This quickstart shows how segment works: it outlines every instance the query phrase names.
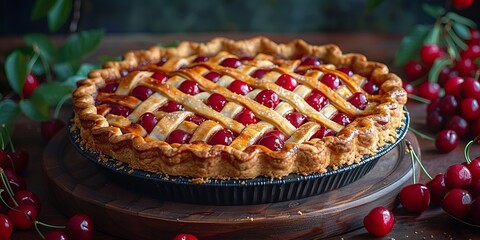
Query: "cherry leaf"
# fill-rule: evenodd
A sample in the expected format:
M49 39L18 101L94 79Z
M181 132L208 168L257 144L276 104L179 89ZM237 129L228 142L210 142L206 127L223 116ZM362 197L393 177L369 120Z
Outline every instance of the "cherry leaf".
M56 0L54 5L52 6L48 12L47 18L48 20L48 26L50 31L57 31L68 19L72 10L72 1L70 0Z
M420 48L424 41L427 35L432 27L431 25L417 25L410 33L403 38L398 48L395 56L394 63L397 66L401 66L405 64L409 60L417 57L420 50Z
M429 72L428 81L436 82L438 78L440 71L445 68L445 67L453 64L453 62L451 59L447 58L439 58L435 60L435 61Z
M51 82L50 82L39 85L39 87L35 90L35 94L37 94L41 95L45 99L49 106L56 106L59 101L67 94L69 94L72 89L70 86L60 82L55 81Z
M430 5L425 3L425 4L422 5L422 8L427 14L436 19L437 18L443 15L446 11L444 8L437 6Z
M19 107L17 103L10 99L6 99L0 102L0 112L3 114L0 114L0 127L5 124L12 123L18 116L20 112L20 111Z
M19 51L14 51L6 57L5 64L5 70L6 76L10 86L13 90L17 94L21 95L23 86L27 76L28 72L28 67L27 62L24 55Z
M446 17L454 21L455 22L457 22L467 26L471 28L476 28L477 26L477 24L473 21L456 13L452 12L448 12L446 15Z
M53 44L49 38L49 37L43 34L39 34L31 33L33 34L28 34L24 36L25 41L28 45L34 47L35 45L38 49L38 52L41 56L44 59L48 61L52 60L55 56L56 50Z
M55 3L55 0L36 0L34 6L33 5L33 10L31 15L31 19L34 20L40 19L42 17L46 16L48 12L52 7Z
M43 121L48 120L49 118L49 106L47 100L40 94L35 91L29 99L24 99L20 100L19 105L22 112L24 114L28 117L34 120Z
M63 82L64 81L69 77L73 75L74 75L75 72L73 66L68 62L60 62L62 63L57 63L52 66L52 70L53 70L57 78L57 81Z
M452 25L452 26L454 30L458 35L461 38L467 40L471 38L469 28L467 26L457 22L454 22Z
M97 48L103 36L103 30L90 30L88 31L84 31L71 35L66 41L60 50L60 61L66 61L74 63L80 62L80 60L84 57L90 52L91 52Z

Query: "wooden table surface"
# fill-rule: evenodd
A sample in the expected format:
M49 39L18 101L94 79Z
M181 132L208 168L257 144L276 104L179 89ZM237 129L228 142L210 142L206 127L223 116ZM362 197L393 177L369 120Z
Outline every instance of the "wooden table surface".
M142 35L109 35L105 37L99 48L88 60L94 61L98 56L117 56L130 49L144 49L157 43L166 43L178 40L185 40L206 41L217 36L223 36L238 39L243 39L260 35L265 35L278 42L285 42L297 38L301 38L312 44L319 44L334 43L340 46L344 52L353 52L365 54L368 59L383 62L390 66L396 50L402 37L396 36L363 33L345 34L226 34L210 34ZM407 213L399 207L393 210L396 218L396 223L392 231L384 239L477 239L480 235L480 228L471 227L460 223L452 219L439 208L431 208L419 215ZM23 176L26 180L28 189L36 193L41 197L42 209L39 215L39 220L52 224L60 225L65 224L67 218L54 207L45 188L45 176L42 170L42 158L44 149L47 143L40 137L40 123L28 119L22 116L17 120L13 141L16 147L27 150L30 155L30 164ZM447 154L441 154L436 152L433 142L424 139L418 138L422 150L421 154L424 165L432 175L444 171L449 165L463 161L463 151L466 141L461 142L460 146L452 152ZM411 116L411 126L417 129L425 129L426 105L410 101L407 106ZM330 239L371 239L373 238L362 228ZM0 39L1 59L6 50L22 44L21 38L14 37ZM11 239L40 239L35 230L23 231L16 230ZM96 232L94 239L117 239L100 232ZM476 156L480 155L480 147L477 145L472 148L471 155ZM72 112L66 107L62 114L62 118L67 119ZM423 173L419 181L424 183L429 180ZM401 72L392 67L393 71Z

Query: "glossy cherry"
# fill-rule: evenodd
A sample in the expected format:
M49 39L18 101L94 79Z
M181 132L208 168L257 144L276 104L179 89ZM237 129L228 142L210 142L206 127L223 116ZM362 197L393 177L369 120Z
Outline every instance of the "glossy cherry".
M112 83L107 83L103 88L99 89L100 92L107 93L114 93L117 89L119 85L119 83L117 82L110 82Z
M292 91L296 88L298 84L296 80L291 76L286 74L282 74L276 81L275 83L283 88L287 90Z
M208 142L208 144L213 145L230 145L234 138L234 135L232 131L228 129L222 129L218 131L211 136Z
M464 98L478 98L479 95L480 97L480 82L477 80L471 77L468 77L464 79L460 86L460 90Z
M342 72L346 74L347 76L352 77L354 74L352 70L348 67L342 66L344 67L341 67L337 68L337 70Z
M454 115L458 113L459 111L459 104L455 96L450 94L446 94L448 95L443 96L440 101L439 106L440 113L445 117L449 117Z
M445 94L449 94L454 96L458 98L459 97L461 96L460 85L463 83L464 79L460 77L456 76L454 76L447 79L444 85Z
M199 125L205 121L208 120L200 116L196 115L191 115L186 118L185 117L185 121L189 121L194 123L198 125Z
M425 81L418 85L417 89L418 93L419 96L428 100L432 100L438 97L440 92L440 88L439 84L435 82L431 82Z
M23 98L30 98L33 92L38 88L39 84L39 82L37 78L34 74L30 72L27 76L23 86L22 89Z
M195 95L201 92L200 87L198 83L194 81L190 80L185 80L179 85L178 89L183 92L189 95Z
M19 205L8 211L8 216L12 222L12 225L17 229L21 230L25 230L31 228L37 218L37 212L34 206L30 205Z
M273 151L276 151L282 149L285 143L286 137L281 131L277 130L273 130L264 134L257 142L258 145L262 145L267 147L268 148Z
M259 79L263 78L270 70L266 69L256 69L251 75L251 77Z
M145 86L140 85L133 88L133 89L130 94L135 97L139 99L140 100L144 101L154 93L155 92L151 89Z
M9 163L7 163L11 161L9 156L8 153L4 150L0 148L0 167L2 168L6 168Z
M299 65L304 66L317 66L321 64L321 62L318 58L310 56L308 56L303 58L301 64Z
M150 133L158 122L159 121L157 117L152 113L151 112L147 112L143 114L142 115L139 119L138 123L145 129L147 133Z
M0 240L6 240L10 239L11 236L13 231L13 226L11 221L6 215L2 214L0 214Z
M209 59L209 57L205 56L198 56L191 62L196 63L203 62L207 62Z
M174 101L168 101L165 105L160 108L161 111L168 112L183 111L185 109L184 106Z
M228 87L229 90L233 92L241 95L245 95L249 93L252 89L248 84L240 80L233 80Z
M33 192L26 190L20 190L22 191L15 192L14 195L15 202L19 205L30 205L34 207L38 214L40 212L41 208L41 203L39 197ZM12 199L8 199L10 200L6 202L9 202L12 207L13 205Z
M443 129L444 122L444 118L440 113L439 111L433 111L427 113L426 122L427 128L431 131L437 133L441 130Z
M476 71L477 67L472 59L468 58L460 58L457 62L456 60L455 68L459 73L462 76L470 76Z
M450 67L446 67L442 68L439 74L438 78L438 82L441 86L445 86L446 81L450 78L453 77L458 76L458 72L454 69Z
M478 119L480 116L480 105L477 99L471 98L464 98L460 103L460 110L462 117L466 120L471 120Z
M236 58L225 58L220 64L220 65L225 67L236 68L240 66L242 64L240 60Z
M14 170L17 174L24 172L27 167L28 166L30 157L27 151L22 149L17 149L13 152L9 153L10 161L7 162L7 167L9 167Z
M312 135L311 139L316 138L322 139L323 138L328 136L332 136L336 133L334 131L330 129L323 126L321 126L319 130L313 135Z
M467 167L465 165L461 164L453 164L447 168L444 174L445 180L445 184L447 188L448 189L452 189L456 188L461 189L468 189L472 181L472 177L471 173Z
M364 226L368 232L372 235L379 237L385 236L391 231L393 227L395 222L393 213L385 207L377 207L373 209L364 217L363 222Z
M183 144L188 143L191 138L192 135L180 129L175 129L177 130L172 131L169 136L165 139L166 142L171 144L174 143L178 143Z
M349 116L344 113L340 112L339 112L333 116L331 120L341 125L345 126L352 122L352 120Z
M421 46L420 53L420 57L423 63L429 66L433 65L433 64L436 59L442 55L442 51L438 45L434 44L425 44Z
M26 190L27 188L27 186L25 180L17 174L10 168L6 168L4 169L3 169L6 176L13 191L13 192L17 192L22 190ZM5 189L5 187L1 181L0 183L0 190L1 188Z
M220 112L224 107L227 102L227 99L222 95L216 93L212 93L206 101L206 104L218 112Z
M431 180L426 183L426 187L429 189L430 193L430 202L433 204L439 205L448 191L445 185L444 176L441 172L440 174L438 174Z
M480 135L480 118L476 119L472 121L471 120L470 128L472 135L472 136L476 136Z
M280 103L280 99L277 93L271 90L266 89L268 90L263 90L256 95L255 100L265 106L273 109Z
M407 80L411 80L409 81L415 80L423 76L426 72L426 68L421 64L414 60L411 60L407 62L404 67L404 70Z
M160 58L156 65L159 66L163 66L168 60L168 58L164 56Z
M404 81L402 84L403 87L407 93L408 94L413 94L415 93L415 89L412 84L409 83Z
M241 123L246 126L252 124L257 123L259 120L252 111L246 108L243 109L243 110L236 115L235 120Z
M471 174L472 179L472 183L474 181L480 180L480 156L471 161L467 166L467 167Z
M40 125L41 135L43 138L44 139L48 141L54 137L57 132L61 130L66 125L65 122L57 118L54 118L46 121L42 121Z
M85 240L92 239L94 228L93 222L92 221L88 215L82 214L77 214L68 219L65 230L65 232L68 238L68 240Z
M359 109L363 110L367 106L368 102L366 95L360 92L355 92L353 95L348 98L348 102L349 102L353 105Z
M306 102L313 108L318 111L320 110L328 104L329 102L328 98L323 94L317 90L313 90L305 99Z
M377 84L372 81L370 81L366 82L363 86L363 89L369 94L373 95L378 94L379 90L379 88Z
M467 44L470 46L476 45L480 44L480 31L478 29L472 28L470 30L469 28L470 34L470 38L471 39L467 40Z
M454 217L462 220L466 219L469 215L471 203L473 199L471 195L467 190L454 188L448 191L444 198L442 202L442 208L448 213Z
M458 145L459 141L457 133L454 131L449 129L445 129L437 133L437 134L435 138L435 145L437 150L442 153L447 153L453 151Z
M221 77L221 75L219 73L215 72L209 72L203 76L205 77L203 78L209 79L211 81L216 83Z
M58 230L50 230L45 236L44 240L68 240L66 233L62 231Z
M454 8L459 10L464 9L469 7L473 4L474 0L453 0L451 1L453 8L454 6Z
M115 104L111 106L110 114L112 114L120 116L127 117L132 111L132 109L128 107L120 105Z
M425 185L418 183L415 184L409 185L402 188L399 194L399 198L400 202L405 210L409 212L416 213L420 213L424 211L429 207L430 201L430 191Z
M195 236L191 234L188 234L182 233L177 235L171 240L197 240L199 239Z
M467 121L465 119L458 115L456 115L452 117L446 122L446 128L449 129L453 130L457 133L458 137L462 139L466 137L469 133L469 125Z
M297 112L290 112L285 115L285 119L287 119L291 124L297 128L302 125L306 122L306 117L304 114Z
M338 76L334 74L328 73L322 76L320 80L321 82L329 87L333 90L335 90L339 88L341 84L341 82Z
M151 77L156 80L157 80L157 84L165 83L168 79L168 77L165 73L161 72L154 72Z

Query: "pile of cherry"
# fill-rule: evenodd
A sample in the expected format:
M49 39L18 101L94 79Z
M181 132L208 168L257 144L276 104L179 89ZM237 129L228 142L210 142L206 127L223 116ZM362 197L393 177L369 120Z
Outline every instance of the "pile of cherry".
M407 142L407 147L411 154L412 162L417 161L420 165L430 181L425 184L417 183L414 177L414 184L408 185L401 189L398 197L402 206L407 212L414 213L421 213L431 206L441 206L444 211L458 220L469 225L480 227L480 155L473 160L471 160L468 153L472 144L480 141L480 134L477 138L469 142L465 148L465 162L451 165L446 169L444 173L440 173L433 177L429 175L411 146ZM364 226L370 234L377 236L385 236L390 232L394 225L394 216L392 212L384 207L376 207L364 219Z
M91 219L85 214L77 214L69 218L65 226L60 226L48 224L37 220L41 209L41 202L37 195L33 192L28 190L26 182L21 176L29 162L29 156L27 152L23 150L17 150L5 151L3 146L0 150L0 216L0 240L5 240L10 238L14 230L26 230L35 228L41 237L46 240L87 240L92 238L93 232L93 224ZM43 235L38 226L48 229L47 234Z

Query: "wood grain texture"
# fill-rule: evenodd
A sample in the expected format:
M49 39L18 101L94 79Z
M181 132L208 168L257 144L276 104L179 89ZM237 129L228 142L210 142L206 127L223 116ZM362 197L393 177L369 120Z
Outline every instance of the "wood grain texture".
M110 179L99 170L96 165L86 159L76 151L67 138L66 133L62 132L48 144L44 154L44 166L49 192L57 207L68 216L78 212L84 212L91 216L98 230L127 239L169 239L181 232L193 233L202 239L276 239L280 236L285 239L310 239L338 235L361 227L363 218L373 207L380 205L394 208L397 193L411 178L412 174L410 157L404 154L403 143L381 158L375 167L361 179L342 188L316 196L292 201L244 206L223 206L199 205L162 201L129 189ZM419 150L417 141L414 135L409 133L406 138Z

